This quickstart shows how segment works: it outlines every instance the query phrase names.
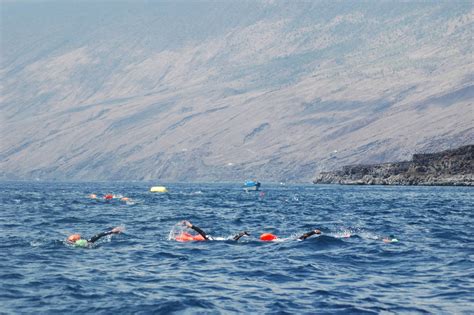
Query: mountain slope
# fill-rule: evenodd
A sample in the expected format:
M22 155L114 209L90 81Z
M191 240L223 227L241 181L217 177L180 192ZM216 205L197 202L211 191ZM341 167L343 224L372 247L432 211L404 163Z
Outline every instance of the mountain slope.
M0 178L83 179L239 180L256 176L261 180L310 181L316 171L333 169L347 164L379 162L408 159L414 152L437 151L473 143L472 7L468 2L430 3L282 2L276 1L228 2L157 2L111 3L78 2L71 5L60 2L41 3L5 2L2 6L1 119Z

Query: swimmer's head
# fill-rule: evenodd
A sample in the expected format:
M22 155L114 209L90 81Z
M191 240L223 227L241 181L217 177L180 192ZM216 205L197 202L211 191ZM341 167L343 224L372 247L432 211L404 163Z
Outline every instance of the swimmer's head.
M260 240L263 241L272 241L278 238L277 237L277 236L273 234L269 233L263 233L262 235L261 233Z
M383 242L387 243L398 242L398 239L393 235L391 235L388 237L383 238Z
M67 238L68 242L74 243L75 242L81 239L81 235L79 234L74 234L72 235L71 235Z

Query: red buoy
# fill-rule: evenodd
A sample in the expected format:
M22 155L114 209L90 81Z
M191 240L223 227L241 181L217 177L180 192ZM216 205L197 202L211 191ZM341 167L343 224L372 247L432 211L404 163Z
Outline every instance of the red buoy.
M263 233L262 235L261 233L260 240L265 241L272 241L278 238L277 237L277 236L273 234L269 233Z

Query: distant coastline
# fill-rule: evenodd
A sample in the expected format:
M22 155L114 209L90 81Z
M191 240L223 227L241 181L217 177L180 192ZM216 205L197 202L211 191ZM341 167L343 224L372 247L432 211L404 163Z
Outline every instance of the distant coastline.
M408 185L449 186L474 186L473 162L474 160L474 145L466 145L456 149L426 154L414 154L411 161L406 161L367 165L351 165L345 166L340 170L332 172L323 172L317 175L313 182L315 184L370 185Z

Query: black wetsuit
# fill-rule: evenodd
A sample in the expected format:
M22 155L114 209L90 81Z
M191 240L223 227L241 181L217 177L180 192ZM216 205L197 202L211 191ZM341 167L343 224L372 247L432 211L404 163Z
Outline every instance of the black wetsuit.
M241 232L233 237L233 240L237 241L242 237L246 235L248 236L249 234L248 232L244 231L242 232Z
M108 232L102 232L98 234L95 235L88 240L89 243L93 243L100 239L101 238L108 235L114 234L114 232L110 231L106 231Z
M202 230L198 227L193 225L192 224L190 228L194 230L200 234L205 240L209 240L209 238L207 234Z
M302 240L304 240L311 236L317 234L321 234L319 233L318 233L313 230L313 231L308 232L304 234L297 239Z
M197 232L206 240L211 240L211 239L203 230L196 226L192 225L191 224L191 229L192 229ZM242 237L245 235L249 235L248 232L244 231L245 232L241 232L233 237L233 240L237 241Z

